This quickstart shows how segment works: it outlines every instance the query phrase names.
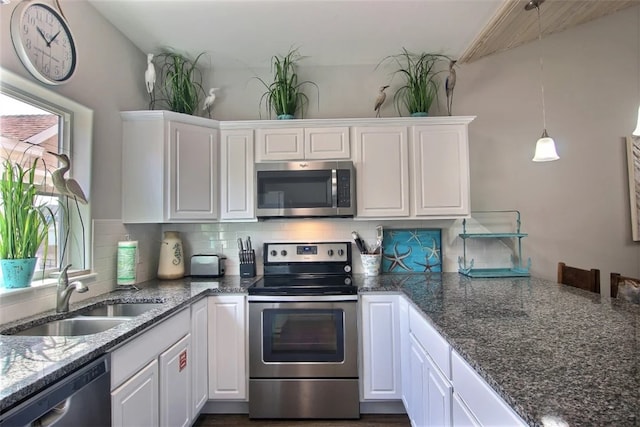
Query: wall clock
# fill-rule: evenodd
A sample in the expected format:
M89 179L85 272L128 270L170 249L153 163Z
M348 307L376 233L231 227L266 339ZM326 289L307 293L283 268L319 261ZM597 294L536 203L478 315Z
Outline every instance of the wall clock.
M10 30L13 44L19 58L30 73L44 84L59 85L69 80L75 72L77 59L76 46L69 25L58 10L42 2L25 0L17 5L13 12L10 23Z

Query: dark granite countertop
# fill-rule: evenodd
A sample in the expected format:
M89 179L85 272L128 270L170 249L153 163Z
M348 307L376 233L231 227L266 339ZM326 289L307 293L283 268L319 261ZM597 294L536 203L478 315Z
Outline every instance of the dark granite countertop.
M168 317L172 314L206 296L221 293L245 293L247 287L258 278L242 279L238 276L226 276L221 278L211 279L185 279L170 281L152 281L137 285L139 290L119 290L97 296L71 305L69 314L58 315L53 310L13 322L0 325L0 333L11 333L27 323L34 325L59 318L67 317L71 314L81 314L84 308L110 302L164 302L162 306L145 313L104 332L86 336L64 337L39 337L0 335L0 415L21 401L96 358L150 326Z
M361 292L399 292L406 295L453 347L514 409L525 421L534 426L638 426L640 422L640 385L638 328L640 307L581 290L534 278L471 279L456 273L425 275L383 275L376 277L354 276ZM163 306L107 331L87 337L28 337L0 336L0 413L26 397L107 351L151 325L205 296L220 292L243 293L254 279L242 280L237 276L226 276L214 287L210 281L154 281L143 284L139 292L117 291L71 306L72 312L103 301L164 301ZM12 324L0 325L0 333L26 320L22 319Z
M382 275L376 278L358 278L361 291L401 291L423 312L435 327L463 357L525 421L534 426L640 426L640 306L548 281L530 278L473 279L454 273L427 275Z

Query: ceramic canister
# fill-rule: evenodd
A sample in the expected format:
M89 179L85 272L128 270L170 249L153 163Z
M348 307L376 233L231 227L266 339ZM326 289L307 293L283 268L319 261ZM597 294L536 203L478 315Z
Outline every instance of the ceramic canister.
M160 279L178 279L183 277L185 272L183 247L179 232L175 231L165 231L163 240L160 246L160 253L157 278Z

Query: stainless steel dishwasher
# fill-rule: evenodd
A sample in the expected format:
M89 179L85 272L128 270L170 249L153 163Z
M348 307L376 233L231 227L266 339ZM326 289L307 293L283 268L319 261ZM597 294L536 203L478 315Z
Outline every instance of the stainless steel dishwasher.
M37 427L90 426L111 426L110 371L110 361L109 356L105 355L80 368L4 414L0 415L0 427L29 426Z

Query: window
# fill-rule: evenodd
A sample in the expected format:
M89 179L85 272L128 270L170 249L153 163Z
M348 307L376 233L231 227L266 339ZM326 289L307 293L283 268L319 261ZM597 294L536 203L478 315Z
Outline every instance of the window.
M90 262L91 235L90 224L90 204L80 204L68 197L59 194L51 184L51 172L63 166L52 153L66 153L71 160L71 170L65 174L65 178L73 177L78 182L89 200L91 166L92 111L37 84L0 69L0 144L3 155L24 156L26 160L39 157L43 159L41 173L43 177L48 173L46 185L39 197L56 213L57 237L52 228L49 234L47 255L46 259L40 254L33 285L37 285L43 270L47 275L67 264L72 264L72 270L83 272L91 269Z

